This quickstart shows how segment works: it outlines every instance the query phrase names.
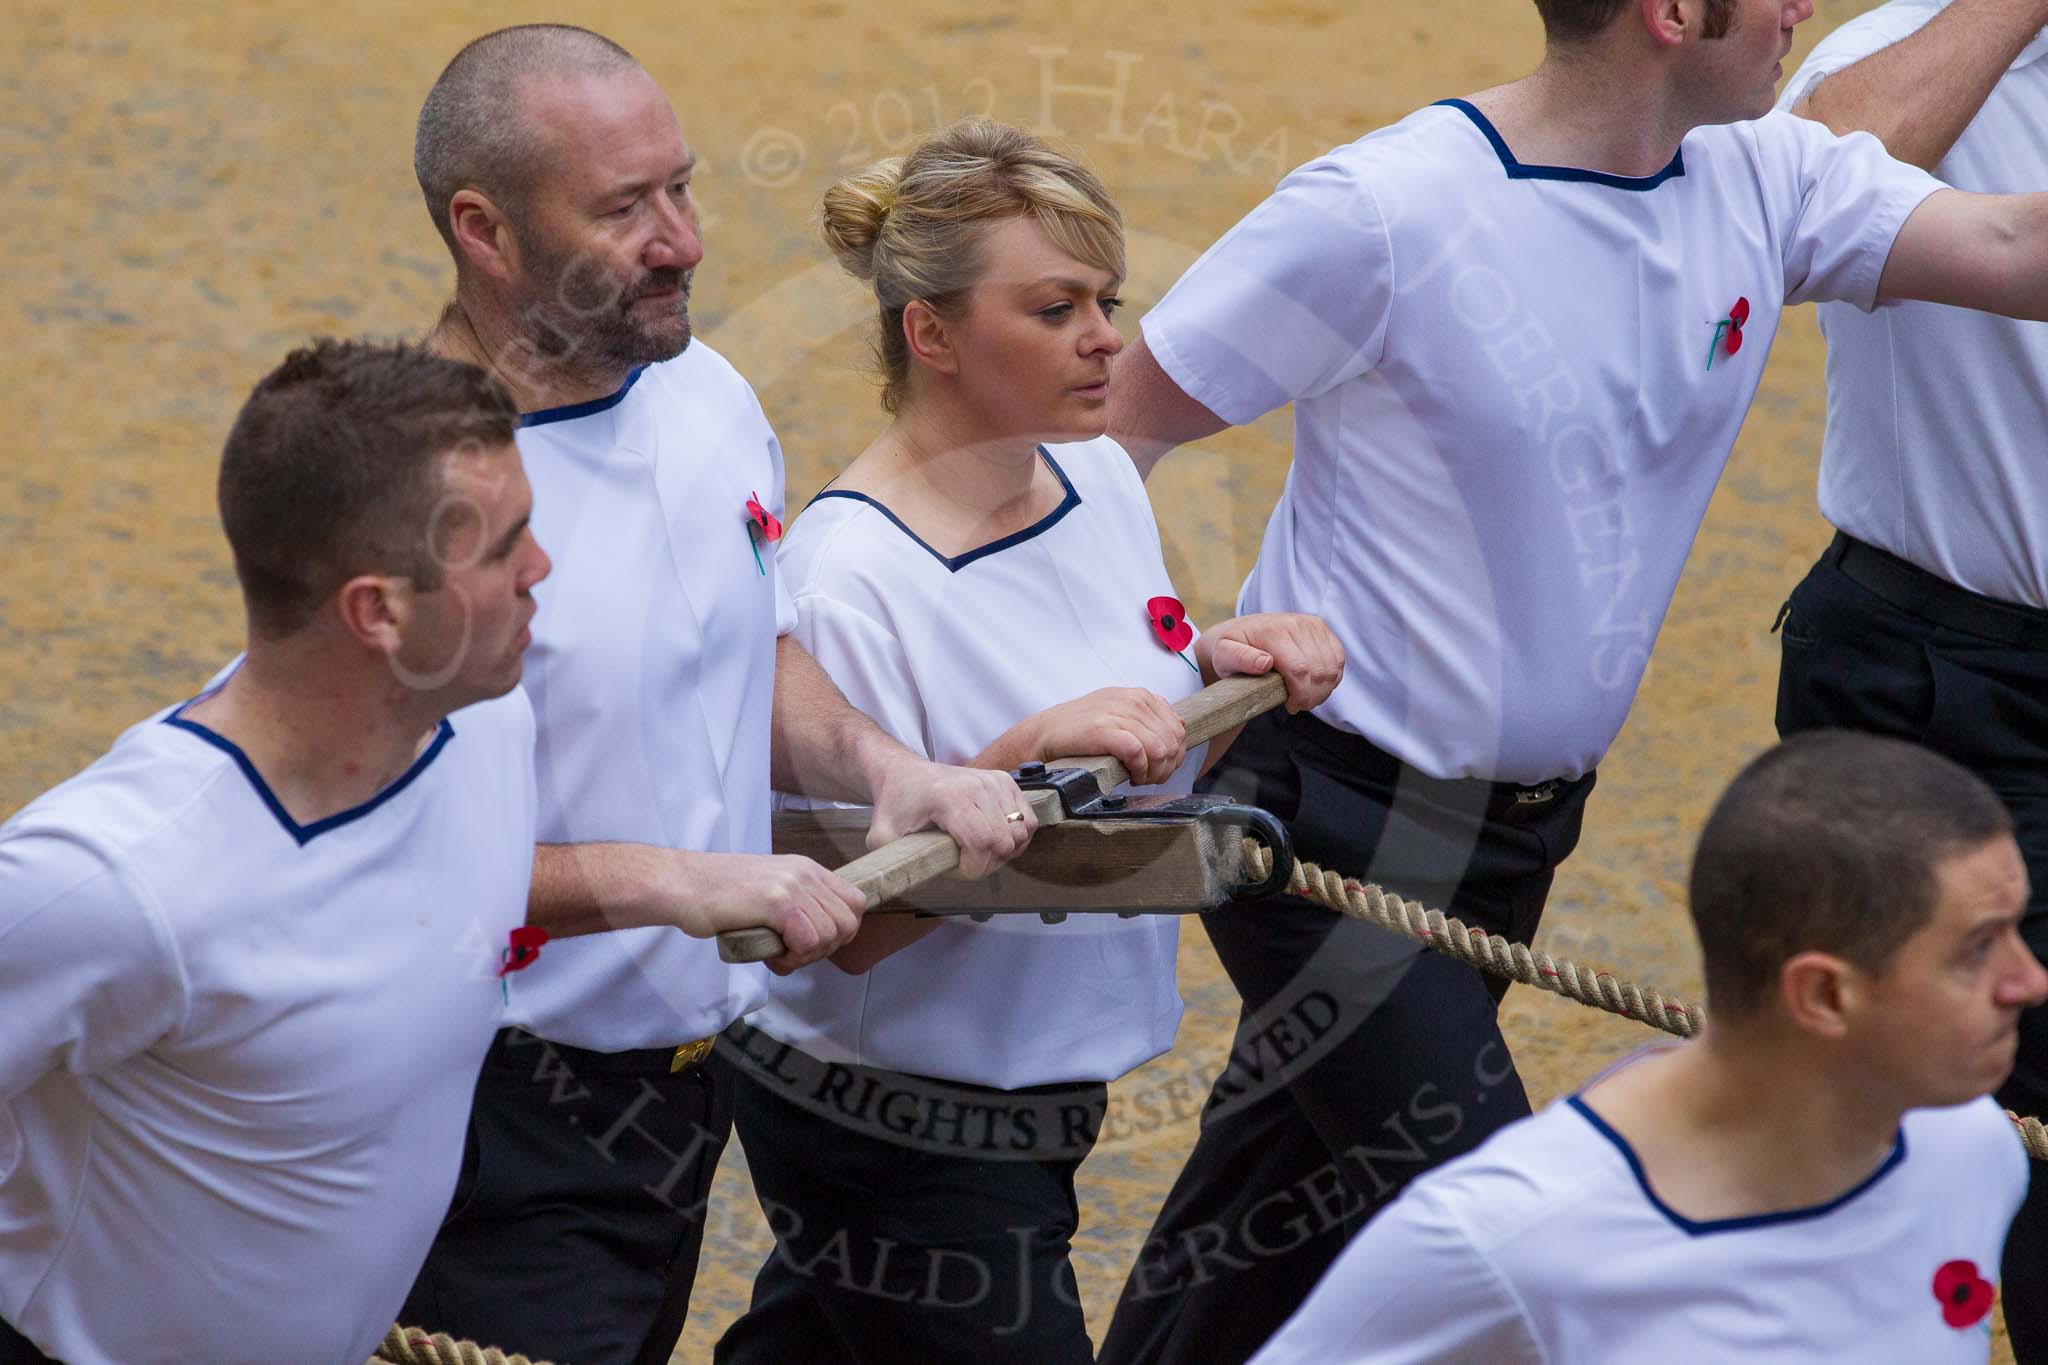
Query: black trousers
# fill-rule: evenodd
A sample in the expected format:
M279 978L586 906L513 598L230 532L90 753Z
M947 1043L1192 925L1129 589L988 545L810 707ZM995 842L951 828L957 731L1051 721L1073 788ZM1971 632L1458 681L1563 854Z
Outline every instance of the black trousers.
M1776 720L1781 736L1818 728L1856 729L1911 740L1952 758L1985 779L2010 810L2033 887L2022 934L2036 955L2048 960L2048 648L2007 643L1948 626L1898 606L1850 577L1837 562L1848 551L1862 564L1875 552L1838 542L1794 590L1782 617L1782 658ZM2003 1262L2001 1298L2016 1360L2022 1365L2048 1364L2048 1164L2034 1162L2028 1198L2010 1233ZM2048 1006L2022 1013L2016 1067L1997 1097L2002 1104L2022 1114L2048 1118ZM2024 609L2007 607L2016 622L2027 618ZM2043 631L2048 631L2048 613L2036 613ZM1904 579L1893 560L1887 570Z
M1247 1360L1300 1304L1351 1235L1419 1173L1472 1149L1530 1108L1494 1014L1506 985L1397 936L1295 899L1283 897L1204 916L1212 943L1244 1002L1233 1050L1208 1099L1197 1142L1126 1283L1100 1352L1105 1365L1169 1362L1220 1365ZM1262 805L1287 821L1299 856L1436 906L1478 928L1526 943L1534 936L1555 868L1575 845L1592 776L1526 790L1479 781L1426 779L1368 743L1311 718L1270 713L1252 722L1204 786Z
M0 1365L61 1365L61 1363L41 1353L39 1349L4 1320L0 1320Z
M665 1365L684 1324L701 1244L708 1191L731 1126L731 1082L716 1057L670 1074L668 1049L605 1054L548 1043L520 1029L506 1029L494 1041L479 1078L464 1159L451 1211L400 1314L403 1323L571 1365Z
M735 1125L776 1244L756 1277L749 1309L725 1334L714 1351L716 1365L1089 1365L1093 1357L1068 1253L1079 1219L1074 1174L1094 1143L1107 1103L1106 1086L1092 1082L1003 1090L818 1061L739 1024L725 1035L736 1047Z

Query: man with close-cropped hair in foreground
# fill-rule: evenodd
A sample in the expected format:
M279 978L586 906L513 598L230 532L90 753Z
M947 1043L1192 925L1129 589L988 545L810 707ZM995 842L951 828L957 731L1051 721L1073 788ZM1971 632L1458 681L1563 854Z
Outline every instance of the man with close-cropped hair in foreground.
M246 651L200 694L134 725L90 768L34 800L0 832L0 1365L160 1365L165 1362L362 1361L389 1328L458 1176L469 1093L504 1009L503 974L532 961L537 938L591 928L551 920L524 933L535 839L534 718L518 684L533 596L550 563L532 534L511 396L478 369L408 348L326 340L292 352L251 393L223 447L217 494L248 618Z
M1257 1362L1583 1362L1627 1359L1984 1362L2002 1242L2026 1189L2026 1156L1989 1093L2012 1067L2019 1010L2048 996L2048 976L2018 934L2029 886L2006 809L1983 782L1950 760L1900 741L1831 730L1785 741L1743 770L1712 812L1695 854L1689 890L1704 963L1711 1022L1697 1041L1649 1050L1415 1183L1346 1250L1301 1310L1256 1358Z
M1911 302L1868 312L1829 303L1817 311L1827 350L1828 417L1819 460L1818 503L1835 534L1778 614L1782 652L1776 719L1781 736L1818 728L1850 728L1915 740L1946 754L1985 779L2011 812L2035 893L2021 933L2037 952L2048 952L2048 462L2041 458L2040 430L2048 419L2048 324ZM1787 81L1779 105L1842 132L1869 131L1897 158L1924 167L1959 191L2016 193L2048 186L2048 0L1889 0L1832 32ZM2034 1163L2030 1194L2009 1235L2001 1270L2009 1341L2018 1365L2048 1363L2048 1163ZM2048 1114L2048 1009L2023 1015L2015 1066L1996 1098L2020 1114Z

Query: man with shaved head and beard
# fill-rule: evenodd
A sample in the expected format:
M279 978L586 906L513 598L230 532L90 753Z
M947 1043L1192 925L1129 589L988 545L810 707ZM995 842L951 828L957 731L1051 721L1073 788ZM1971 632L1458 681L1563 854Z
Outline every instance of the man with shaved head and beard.
M769 856L770 788L875 806L871 844L935 824L960 842L967 874L982 874L1023 847L1035 823L1008 775L932 764L908 752L850 706L792 637L796 614L771 553L784 491L781 451L751 389L725 360L691 337L688 291L703 252L690 184L694 160L665 94L622 47L577 27L532 24L493 32L462 49L425 98L414 161L430 213L457 265L456 294L427 339L434 350L484 366L505 382L522 412L518 441L535 494L534 529L554 553L557 573L538 603L524 681L536 715L540 819L532 898L550 913L611 922L651 904L742 907L789 946L769 968L788 972L835 951L856 929L862 894L808 859ZM722 964L709 942L639 929L559 945L510 983L510 1010L478 1082L462 1174L447 1221L402 1313L403 1321L566 1362L666 1361L685 1319L711 1177L730 1130L730 1084L711 1040L766 998L762 968Z

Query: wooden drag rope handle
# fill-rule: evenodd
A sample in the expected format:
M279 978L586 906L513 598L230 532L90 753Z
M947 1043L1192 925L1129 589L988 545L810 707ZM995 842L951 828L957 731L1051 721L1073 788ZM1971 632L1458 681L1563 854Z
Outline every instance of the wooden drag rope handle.
M1350 917L1414 939L1425 946L1496 975L1687 1038L1695 1037L1705 1026L1705 1011L1658 991L1619 979L1604 969L1590 969L1470 927L1438 911L1404 899L1377 886L1297 860L1287 892ZM2030 1159L2048 1162L2048 1125L2034 1117L2005 1111ZM1247 839L1244 850L1245 865L1256 877L1270 870L1270 854L1262 845Z
M868 910L958 868L960 848L949 835L933 830L908 835L836 869L839 875L864 891ZM1188 747L1206 742L1285 702L1285 680L1275 672L1257 676L1225 678L1180 701L1174 708L1184 722ZM722 932L718 937L721 958L728 962L761 962L779 956L787 949L773 929L763 927ZM1048 769L1083 767L1095 772L1105 794L1129 781L1129 773L1118 760L1107 756L1046 759ZM1056 823L1063 815L1055 792L1040 790L1024 794L1040 825Z

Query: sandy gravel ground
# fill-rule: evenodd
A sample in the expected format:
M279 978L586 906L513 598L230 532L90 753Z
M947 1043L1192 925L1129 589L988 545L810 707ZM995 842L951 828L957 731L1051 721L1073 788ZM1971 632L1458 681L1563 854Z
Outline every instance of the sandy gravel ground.
M452 277L409 174L410 132L421 94L461 42L500 23L564 17L531 4L176 6L148 16L103 0L16 4L0 61L0 194L8 214L0 267L10 324L0 363L0 814L88 762L131 720L191 692L236 646L240 612L211 500L214 463L226 424L250 382L310 333L415 334L432 316ZM962 113L987 112L1057 133L1090 158L1121 199L1132 233L1132 318L1292 165L1429 101L1511 79L1536 60L1540 30L1527 0L1377 0L1369 5L1283 0L1162 11L1057 2L1017 5L908 0L892 12L823 0L753 8L720 1L686 6L585 4L572 16L621 40L667 85L700 158L709 256L697 279L699 331L750 376L784 439L795 504L864 443L880 419L865 375L862 296L826 265L807 224L818 193L837 174ZM1809 309L1790 317L1654 655L1646 687L1593 796L1584 843L1558 880L1542 944L1694 997L1698 972L1679 902L1690 839L1719 784L1771 738L1775 609L1827 537L1811 496L1824 405L1820 345ZM1226 1048L1234 998L1198 930L1181 952L1188 1015L1176 1050L1116 1087L1127 1128L1083 1169L1084 1230L1076 1251L1086 1308L1098 1333L1142 1233L1194 1135L1192 1104ZM1227 610L1285 470L1288 429L1279 418L1174 457L1152 484L1173 567L1190 606L1211 619ZM1523 1074L1540 1102L1650 1038L1642 1028L1520 990L1504 1011ZM694 1313L676 1358L699 1361L744 1298L768 1239L734 1148L720 1180ZM1862 0L1824 0L1795 53L1862 8ZM1164 1121L1138 1121L1140 1096L1161 1100Z

